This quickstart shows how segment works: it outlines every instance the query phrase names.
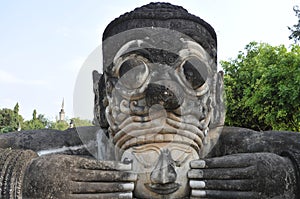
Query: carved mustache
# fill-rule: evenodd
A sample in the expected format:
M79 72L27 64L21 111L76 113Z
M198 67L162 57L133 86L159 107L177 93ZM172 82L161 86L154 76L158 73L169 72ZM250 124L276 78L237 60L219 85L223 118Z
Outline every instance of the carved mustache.
M139 145L144 144L158 142L178 142L190 145L198 151L202 148L203 144L202 141L204 138L204 133L198 128L194 125L176 121L170 118L159 117L151 120L145 121L141 123L141 118L137 116L133 116L128 118L119 126L120 128L114 136L113 141L117 147L124 149L139 144Z
M149 107L145 106L138 106L137 101L133 101L129 103L127 100L123 100L120 104L120 108L117 110L113 110L117 116L114 122L121 127L119 128L123 128L126 123L131 121L140 122L145 122L149 121L154 118L159 116L160 111L156 111L158 112L149 116ZM176 121L191 124L201 129L207 128L210 120L210 110L202 105L196 105L195 104L196 108L192 109L187 112L183 110L186 102L183 102L183 107L180 107L170 112L167 112L167 117ZM129 120L128 116L133 115ZM116 131L117 129L113 129ZM123 127L122 125L123 122Z

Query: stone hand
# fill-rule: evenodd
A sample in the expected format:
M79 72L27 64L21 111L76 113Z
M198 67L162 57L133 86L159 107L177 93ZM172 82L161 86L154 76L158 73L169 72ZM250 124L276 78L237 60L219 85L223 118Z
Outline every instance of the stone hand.
M131 168L131 164L127 164L119 162L107 161L97 161L97 160L74 156L60 155L53 155L49 156L45 156L34 159L28 168L25 174L23 192L23 198L57 198L61 199L66 198L79 199L124 198L133 198L132 193L137 176L130 172Z
M295 198L296 182L295 175L292 163L288 158L282 157L272 153L253 153L251 154L245 153L200 160L195 160L190 163L191 169L188 173L188 176L190 180L191 196L196 198L233 199L253 199L286 198L291 199Z

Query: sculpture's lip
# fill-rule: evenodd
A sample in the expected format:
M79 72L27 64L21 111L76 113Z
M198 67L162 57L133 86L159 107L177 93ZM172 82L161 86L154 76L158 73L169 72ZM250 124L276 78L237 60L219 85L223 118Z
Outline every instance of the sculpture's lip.
M145 183L145 187L149 190L158 194L163 195L169 194L173 193L178 190L181 185L178 183L159 184L157 184Z

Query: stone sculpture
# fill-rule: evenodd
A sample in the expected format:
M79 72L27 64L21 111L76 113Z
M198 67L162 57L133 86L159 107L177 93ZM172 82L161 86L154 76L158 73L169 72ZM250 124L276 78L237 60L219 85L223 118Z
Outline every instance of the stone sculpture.
M184 8L166 3L151 3L121 16L110 23L103 34L103 74L93 73L95 98L95 121L102 130L97 132L97 127L88 127L80 129L93 140L101 133L102 138L99 147L105 151L97 160L87 154L88 146L83 144L74 133L75 129L64 132L45 130L15 133L0 136L0 180L1 198L158 198L162 199L185 198L256 198L263 199L280 198L299 199L300 134L288 132L257 132L247 129L228 127L223 128L225 109L224 111L222 73L217 71L217 39L214 29L202 19L190 14ZM48 139L61 135L60 141ZM47 143L40 138L48 134ZM42 155L53 148L51 155Z

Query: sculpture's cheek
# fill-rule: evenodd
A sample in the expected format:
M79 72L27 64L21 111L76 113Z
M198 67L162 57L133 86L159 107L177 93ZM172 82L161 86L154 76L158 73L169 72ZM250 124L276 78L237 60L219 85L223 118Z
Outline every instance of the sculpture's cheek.
M130 148L124 152L123 157L122 155L122 160L126 159L126 158L131 160L132 162L133 167L132 168L133 172L138 174L138 178L136 184L135 183L134 197L141 198L160 198L158 195L148 190L145 186L145 184L147 184L151 182L150 176L152 171L159 156L159 153L154 150L148 150L144 152L142 151L143 150L137 151L132 148Z
M187 152L182 155L182 159L178 160L180 161L179 162L184 160L183 159L185 157L184 162L180 162L182 163L176 167L177 178L175 183L177 183L181 185L180 188L169 197L170 199L177 198L182 198L190 196L190 188L188 184L189 183L187 175L187 173L190 169L190 161L197 159L199 159L199 157L195 150L190 151L192 152Z

